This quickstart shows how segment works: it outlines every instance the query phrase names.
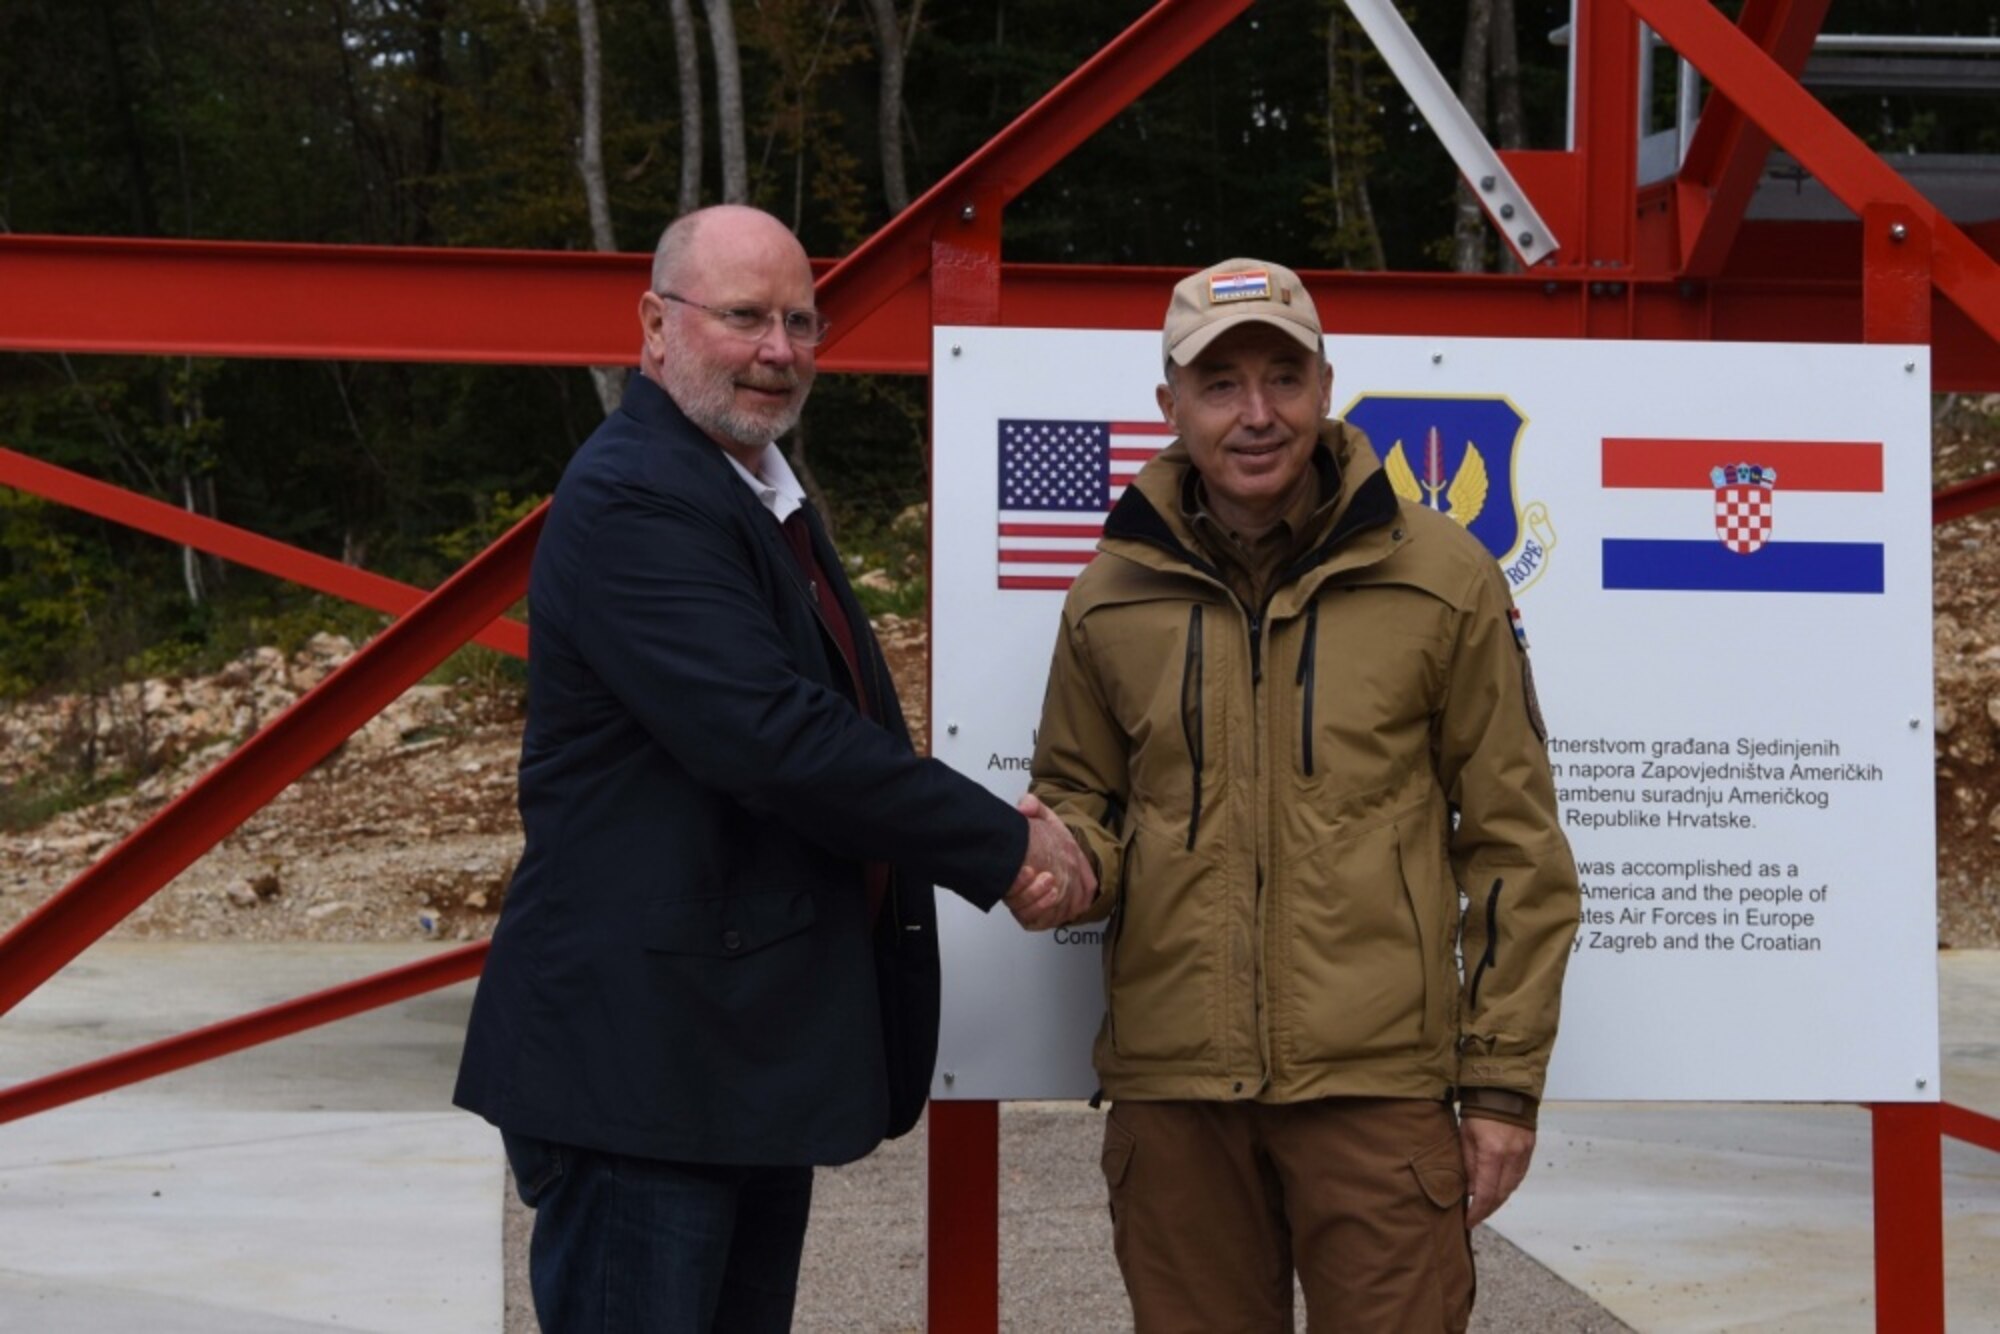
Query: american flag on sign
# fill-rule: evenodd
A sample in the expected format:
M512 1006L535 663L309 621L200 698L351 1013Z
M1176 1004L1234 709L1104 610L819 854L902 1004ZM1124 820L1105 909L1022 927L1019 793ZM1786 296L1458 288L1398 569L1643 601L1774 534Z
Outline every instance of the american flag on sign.
M998 426L999 507L998 518L998 586L1002 589L1067 589L1095 553L1106 515L1144 463L1169 442L1174 434L1165 423L1003 419Z

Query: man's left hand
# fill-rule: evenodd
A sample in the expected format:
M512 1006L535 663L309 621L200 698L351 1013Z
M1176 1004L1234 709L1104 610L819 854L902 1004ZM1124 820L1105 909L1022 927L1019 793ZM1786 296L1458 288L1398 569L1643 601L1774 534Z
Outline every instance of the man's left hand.
M1504 1204L1529 1171L1536 1132L1490 1118L1463 1117L1460 1126L1461 1144L1467 1174L1466 1226L1471 1229L1487 1219Z

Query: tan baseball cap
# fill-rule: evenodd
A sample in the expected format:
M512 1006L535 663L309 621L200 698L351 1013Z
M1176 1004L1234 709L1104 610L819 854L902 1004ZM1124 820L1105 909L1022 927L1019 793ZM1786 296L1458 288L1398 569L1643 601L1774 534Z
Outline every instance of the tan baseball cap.
M1164 324L1164 355L1176 364L1187 365L1223 332L1246 323L1265 322L1283 330L1311 351L1318 352L1323 331L1314 303L1295 272L1281 265L1257 259L1239 258L1224 261L1185 278L1175 286Z

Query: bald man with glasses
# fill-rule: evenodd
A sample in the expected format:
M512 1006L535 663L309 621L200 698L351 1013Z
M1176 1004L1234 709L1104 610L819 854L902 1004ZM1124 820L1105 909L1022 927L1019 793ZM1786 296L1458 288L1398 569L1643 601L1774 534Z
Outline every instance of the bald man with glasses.
M799 421L825 334L804 249L779 221L756 209L725 205L681 217L663 233L639 311L645 351L621 403L572 459L555 494L531 571L529 697L518 787L526 841L475 1000L455 1101L499 1126L521 1197L537 1211L529 1268L538 1316L545 1331L777 1331L789 1328L815 1165L850 1162L913 1125L927 1097L936 1051L939 986L934 883L986 910L1003 900L1024 927L1053 927L1095 895L1093 871L1060 822L1029 798L1017 810L911 746L887 667L824 531L775 441Z

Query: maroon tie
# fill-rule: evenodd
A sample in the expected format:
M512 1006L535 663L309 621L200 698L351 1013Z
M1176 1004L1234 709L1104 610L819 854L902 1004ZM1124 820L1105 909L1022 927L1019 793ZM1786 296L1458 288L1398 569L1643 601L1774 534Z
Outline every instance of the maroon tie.
M849 678L854 684L857 707L864 717L875 717L859 658L855 636L847 615L814 551L805 510L802 505L781 523L781 530L794 559L805 578L823 621L844 661ZM871 919L878 914L888 888L890 868L885 862L868 862L863 869Z

